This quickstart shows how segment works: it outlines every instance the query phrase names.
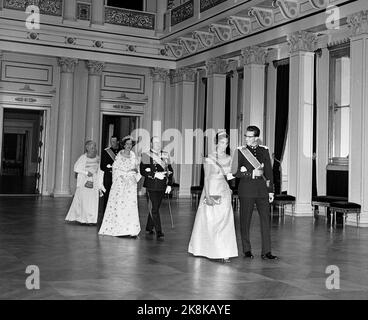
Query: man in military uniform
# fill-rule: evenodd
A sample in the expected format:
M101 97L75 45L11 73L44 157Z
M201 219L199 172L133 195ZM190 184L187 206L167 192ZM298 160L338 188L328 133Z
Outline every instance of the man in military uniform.
M151 209L147 219L146 231L150 234L154 233L153 228L155 228L157 239L164 239L164 234L162 230L159 209L165 193L170 193L173 180L173 169L170 163L169 154L161 150L161 141L159 137L155 136L151 138L151 151L142 154L142 159L140 165L140 172L145 178L143 186L145 187L151 204Z
M112 183L112 165L118 152L120 151L118 138L115 136L110 137L110 143L111 147L106 148L102 153L101 157L100 168L104 172L104 176L103 183L106 190L104 196L103 211L98 220L98 225L100 225L103 219L104 213L106 209L107 204Z
M269 152L267 147L258 144L260 132L259 128L255 126L248 126L245 136L246 146L242 146L235 150L232 163L232 172L235 177L240 178L238 193L240 201L240 220L241 234L244 256L247 258L254 258L251 250L250 237L250 227L254 204L256 204L260 218L262 242L262 251L261 255L262 259L278 259L277 256L272 255L271 250L270 219L270 202L272 202L274 197L273 182L273 174Z

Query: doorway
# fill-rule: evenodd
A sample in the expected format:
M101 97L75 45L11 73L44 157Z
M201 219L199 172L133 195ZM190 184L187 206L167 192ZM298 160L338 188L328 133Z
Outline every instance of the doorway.
M0 194L18 195L36 195L41 193L41 188L43 175L43 171L45 120L44 110L30 110L18 108L4 108L2 124L3 130L2 135L0 175Z
M102 113L102 128L101 133L102 131L101 142L101 151L110 146L110 136L116 136L120 140L124 137L130 135L135 129L139 128L140 122L140 116L132 115L128 115L114 114Z

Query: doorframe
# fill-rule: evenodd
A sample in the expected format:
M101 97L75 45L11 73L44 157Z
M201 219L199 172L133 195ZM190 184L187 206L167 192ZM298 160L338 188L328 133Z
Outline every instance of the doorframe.
M4 130L4 109L14 109L25 110L44 111L44 121L39 125L44 125L45 123L44 129L42 133L42 140L44 144L43 159L41 167L41 172L40 191L39 195L47 194L47 184L45 178L46 173L48 169L49 145L49 140L51 117L51 108L46 106L37 106L19 105L15 105L3 103L0 106L0 171L1 173L2 159L3 140Z
M137 128L137 129L141 127L143 115L142 113L124 112L120 111L111 111L101 110L100 113L100 129L99 144L99 148L102 144L102 138L103 120L103 116L106 115L116 116L131 117L135 117L138 119ZM102 153L102 150L99 150L101 156Z

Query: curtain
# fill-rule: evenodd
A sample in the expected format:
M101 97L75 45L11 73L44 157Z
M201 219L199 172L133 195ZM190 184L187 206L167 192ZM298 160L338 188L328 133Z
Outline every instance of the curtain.
M282 179L281 164L285 148L286 139L287 135L288 113L289 107L289 59L283 59L285 60L275 61L274 64L277 69L276 98L276 109L275 128L275 132L274 155L273 173L275 190L275 194L281 194L282 189L281 186Z

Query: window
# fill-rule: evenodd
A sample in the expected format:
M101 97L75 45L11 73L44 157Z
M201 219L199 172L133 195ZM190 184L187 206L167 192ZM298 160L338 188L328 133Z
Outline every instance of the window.
M330 70L329 75L330 79L329 98L329 159L331 164L348 164L350 139L350 57L350 53L349 44L345 44L344 46L330 48Z
M106 5L109 6L114 7L127 9L140 11L144 11L144 0L125 1L117 0L106 0Z

